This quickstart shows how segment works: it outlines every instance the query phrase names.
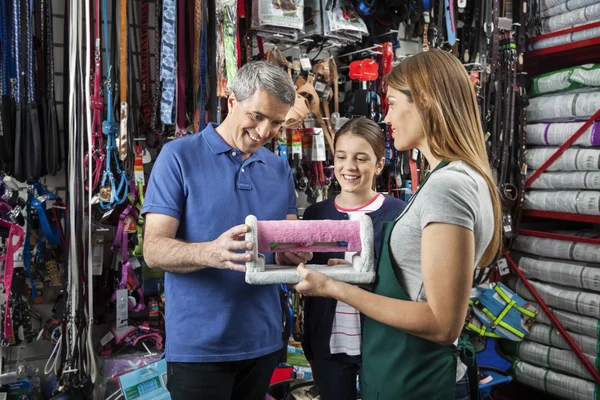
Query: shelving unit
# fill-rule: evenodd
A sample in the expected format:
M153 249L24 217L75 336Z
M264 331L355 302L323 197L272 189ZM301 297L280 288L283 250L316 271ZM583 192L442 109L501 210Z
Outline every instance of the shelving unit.
M600 62L600 36L590 39L564 44L542 49L529 51L524 54L524 70L531 76L536 76L547 72L570 67L587 63ZM600 21L592 23L537 36L527 40L527 44L563 35L600 27Z
M526 52L524 56L524 70L531 78L548 72L590 63L600 63L600 34L596 37L574 42ZM595 383L600 385L600 375L593 364L589 361L558 319L553 314L537 291L508 252L506 257L513 271L523 283L548 317L575 355L581 362ZM600 225L600 216L584 215L568 213L533 210L523 210L522 218L528 222L557 221L569 221ZM525 187L529 188L534 181L568 148L572 146L575 142L595 121L600 120L600 109L593 116L562 145L555 152L527 181ZM595 245L600 245L600 234L596 237L582 237L530 229L522 229L517 233L520 235L590 244ZM600 21L537 36L529 39L527 43L534 43L542 40L591 29L600 28Z

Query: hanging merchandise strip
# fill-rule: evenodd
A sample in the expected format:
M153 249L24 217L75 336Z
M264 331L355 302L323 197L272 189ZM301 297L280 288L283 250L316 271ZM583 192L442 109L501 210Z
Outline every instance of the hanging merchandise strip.
M27 215L26 219L27 223L26 228L26 236L23 251L23 264L28 277L30 283L32 296L34 299L39 296L37 292L31 271L31 260L32 258L30 233L32 228L32 203L34 200L35 191L33 186L29 184L28 189L28 193L26 213Z
M144 182L140 180L137 180L137 203L134 199L130 198L131 202L136 204L136 207L138 215L137 228L136 226L137 241L132 254L137 257L143 257L143 233L144 217L142 213L142 210L144 202Z
M12 54L15 67L15 77L12 88L15 104L14 123L15 141L13 174L16 179L22 182L26 180L26 174L24 164L24 156L23 141L25 128L23 124L23 114L25 111L25 102L21 78L21 59L26 52L22 50L21 43L22 33L20 29L21 23L20 0L13 0L12 6L13 28L13 33Z
M127 289L130 296L128 303L129 310L133 312L139 312L145 310L144 296L141 285L129 260L128 251L128 247L129 239L126 224L130 223L129 219L135 221L138 217L136 208L130 203L120 215L116 234L111 250L117 253L121 250L122 261L121 269L122 273L120 282L112 296L112 300L116 302L116 291L120 289ZM131 198L135 198L135 186L132 181L130 185ZM135 293L138 297L133 305L131 296Z
M87 57L85 69L87 73L85 82L92 82L91 74L94 74L94 94L90 93L90 85L86 85L85 98L90 98L90 105L86 107L87 149L86 157L98 150L102 151L103 144L94 141L93 134L102 137L101 126L101 113L103 109L103 104L100 95L100 85L101 65L100 57L101 53L100 42L100 2L96 0L94 10L94 44L91 46L90 35L93 26L90 20L92 3L86 1L86 22L85 26L86 36L86 41L94 51L93 61L94 65L94 71L91 70L91 57ZM97 364L93 339L94 316L93 311L93 275L92 236L91 232L92 226L92 209L94 205L92 199L92 189L87 187L87 228L85 232L84 248L87 248L86 270L87 282L85 289L87 296L87 308L83 308L86 319L86 358L84 368L85 374L89 376L92 384L96 383L97 375ZM102 162L95 166L96 172L92 168L92 159L86 158L84 162L84 172L82 179L89 184L95 179L97 185ZM101 107L94 108L94 102Z
M127 100L128 92L128 65L127 61L128 49L128 33L127 8L127 0L120 0L120 31L119 35L120 39L119 54L120 58L119 65L119 70L120 76L119 80L120 106L120 125L118 147L119 160L123 161L127 159L128 147L128 115L129 113Z
M103 133L107 136L106 153L106 164L101 183L100 194L99 192L100 205L104 210L109 210L120 204L125 200L127 193L127 179L125 170L121 170L117 153L116 137L117 125L114 120L113 110L112 106L113 102L113 98L111 74L111 68L109 54L108 17L107 16L107 1L103 0L102 6L103 6L104 21L103 21L105 41L105 53L107 77L106 80L107 118L103 123ZM112 171L111 160L114 160L115 166L119 181L117 186L115 183L115 178Z
M4 288L5 296L4 308L3 335L1 342L3 346L8 344L14 335L12 322L11 303L11 291L14 272L14 255L24 242L25 238L25 234L22 228L16 224L0 219L0 227L8 228L8 232L7 243L4 255L0 257L0 262L4 262L4 273L1 279ZM14 240L15 236L17 239L16 243Z
M186 129L185 90L186 68L186 38L185 25L186 15L185 17L186 7L185 0L178 0L177 9L178 14L177 27L177 103L176 107L177 113L177 118L176 137L184 136L187 133Z
M51 0L42 0L41 4L42 8L42 12L41 16L43 29L42 28L43 46L43 60L45 76L45 100L42 106L44 108L43 113L44 154L43 157L45 164L45 174L55 175L61 169L61 163L60 132L55 95L54 68L54 51L53 28L53 12Z
M102 126L102 114L104 110L104 102L101 93L101 51L100 28L100 0L95 0L94 16L95 24L94 57L93 90L89 104L93 112L90 133L91 131L90 147L84 159L84 164L86 180L85 188L90 191L94 191L98 186L105 157L104 148ZM87 169L90 168L91 179L87 180Z
M202 2L194 5L194 16L193 21L194 33L192 65L192 74L193 84L194 102L193 125L193 131L198 133L200 116L201 111L199 106L200 92L200 53L202 29Z
M163 125L157 123L157 119L159 115L159 101L162 92L161 81L161 43L162 21L162 0L156 0L154 5L155 9L154 20L154 47L153 52L155 57L154 62L154 87L152 91L152 103L150 123L150 131L148 134L146 142L147 146L152 148L156 148L160 146L160 135Z
M163 0L162 29L160 80L162 84L162 92L160 112L161 118L162 125L174 125L174 114L176 83L176 19L177 17L175 0Z
M217 92L217 97L223 98L227 97L227 74L225 62L225 50L227 46L226 40L227 32L224 21L224 1L217 1L215 7L216 18L215 22L216 34L216 58Z
M10 3L4 0L0 5L0 40L2 47L0 69L0 169L9 174L12 173L14 162L14 144L13 117L15 110L15 105L14 96L11 96L11 86L14 86L14 63L11 52L12 46L14 46L11 35L10 26Z
M141 110L138 127L138 133L142 134L147 137L150 133L152 101L152 92L150 74L150 64L149 31L149 0L141 0L141 86Z
M226 79L228 83L231 83L235 77L238 67L238 63L236 53L236 46L238 42L236 21L237 7L237 0L226 2L223 7L224 51L226 74Z
M205 108L206 96L207 59L207 18L202 18L202 27L200 39L200 75L199 98L200 96L199 105L199 132L203 131L207 124ZM203 11L203 15L207 15L205 8Z
M77 203L81 201L78 195L76 179L78 168L81 172L79 155L76 150L79 126L77 121L81 119L77 104L81 97L79 91L87 82L82 85L81 78L82 69L78 62L79 49L77 39L80 27L78 22L82 20L81 12L76 1L71 1L68 5L67 19L69 26L69 40L68 44L69 66L69 79L68 116L67 124L69 149L67 173L69 177L68 200L69 229L68 278L66 291L65 310L61 323L61 333L45 368L46 373L52 370L57 374L59 385L66 391L79 385L79 371L75 356L77 348L77 333L76 309L78 305L79 258L77 253L78 243L78 226L76 222L78 215ZM48 368L49 364L52 368Z
M33 65L34 54L33 53L33 36L32 5L29 0L23 0L22 7L22 20L25 25L26 50L24 55L26 60L26 80L27 84L26 91L26 106L24 128L22 161L24 168L26 180L30 182L38 180L42 175L42 147L38 108L35 99L35 75Z

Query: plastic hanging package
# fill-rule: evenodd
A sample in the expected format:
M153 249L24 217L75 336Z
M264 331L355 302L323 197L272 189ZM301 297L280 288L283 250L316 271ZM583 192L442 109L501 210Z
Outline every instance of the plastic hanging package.
M363 36L368 35L368 31L366 25L353 6L349 1L339 1L332 9L323 13L323 20L324 36L327 38L333 38L345 43L353 43L361 41Z
M323 24L321 2L320 0L304 0L304 34L299 36L302 38L310 38L316 36L323 36Z
M258 24L261 26L266 26L288 28L300 30L304 30L304 0L257 0L252 3L257 3L258 9Z
M251 16L252 14L250 29L260 36L265 39L277 39L277 41L296 43L299 37L299 33L302 30L295 29L288 27L265 25L261 24L261 21L259 11L259 1L253 1L252 4Z
M326 16L329 20L330 28L332 32L343 32L347 34L353 32L357 32L363 35L368 35L369 33L366 25L350 1L346 0L338 1L331 11L326 13Z
M217 55L217 97L227 97L227 89L228 85L226 63L227 55L232 56L226 49L233 47L235 51L235 42L236 38L235 31L235 22L231 23L232 18L225 15L227 13L231 11L230 1L217 1L215 5L216 11Z

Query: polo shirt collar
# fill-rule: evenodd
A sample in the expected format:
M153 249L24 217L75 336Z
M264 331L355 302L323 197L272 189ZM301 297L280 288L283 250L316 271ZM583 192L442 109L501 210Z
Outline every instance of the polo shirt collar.
M232 150L233 148L225 142L216 130L217 125L213 123L209 123L206 127L202 132L205 139L214 154L222 154ZM246 163L251 162L258 161L266 165L266 155L265 152L269 151L262 146L259 150L252 154L250 156L246 161Z

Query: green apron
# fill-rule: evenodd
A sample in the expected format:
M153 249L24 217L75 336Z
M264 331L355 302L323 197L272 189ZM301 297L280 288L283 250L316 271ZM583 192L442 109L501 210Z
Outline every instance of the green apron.
M455 399L457 352L455 345L445 346L418 337L366 317L363 330L362 367L363 384L361 390L363 400L412 400ZM373 292L380 295L396 299L410 301L397 280L393 268L398 268L391 256L390 247L390 237L394 226L397 221L384 223L376 281ZM432 173L448 164L447 162L441 162ZM426 178L419 190L423 187L427 180ZM412 200L404 212L411 206Z

